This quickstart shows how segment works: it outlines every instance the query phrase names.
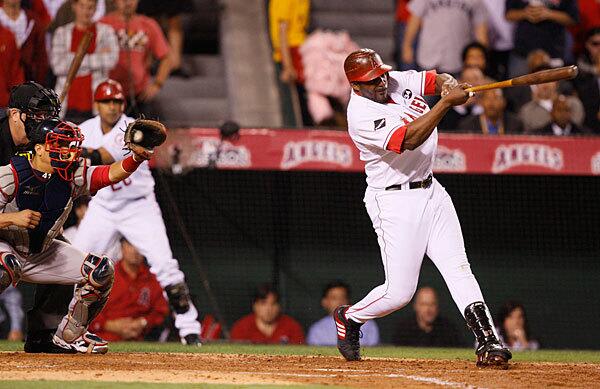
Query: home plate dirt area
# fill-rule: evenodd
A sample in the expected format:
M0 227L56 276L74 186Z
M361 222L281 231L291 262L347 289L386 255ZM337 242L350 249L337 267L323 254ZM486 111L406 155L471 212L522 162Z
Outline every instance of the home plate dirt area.
M478 369L473 362L458 360L439 360L367 358L359 362L345 362L340 357L322 356L281 356L226 354L148 353L111 353L104 355L56 355L26 354L22 352L6 352L1 354L0 376L2 380L73 380L172 383L255 384L288 385L309 384L351 387L425 387L440 386L464 388L469 387L511 388L524 387L594 387L600 382L600 365L583 363L513 363L508 370Z

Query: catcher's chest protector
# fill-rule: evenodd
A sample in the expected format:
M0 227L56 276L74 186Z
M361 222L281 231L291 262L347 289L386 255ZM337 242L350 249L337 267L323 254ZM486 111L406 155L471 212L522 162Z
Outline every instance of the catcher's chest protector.
M36 228L27 231L29 238L29 251L31 254L41 252L49 232L53 228L66 212L70 211L72 200L72 184L60 178L58 174L54 174L47 180L35 174L27 158L23 157L13 157L10 162L17 173L15 200L19 210L23 210L28 209L42 213L40 224Z

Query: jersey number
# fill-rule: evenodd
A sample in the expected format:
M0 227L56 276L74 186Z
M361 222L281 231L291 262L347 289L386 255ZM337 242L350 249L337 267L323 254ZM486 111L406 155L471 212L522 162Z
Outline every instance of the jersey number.
M110 186L113 191L117 191L122 189L123 188L120 184L122 183L124 186L128 186L131 184L131 180L130 178L126 178L120 182L113 184L110 185Z

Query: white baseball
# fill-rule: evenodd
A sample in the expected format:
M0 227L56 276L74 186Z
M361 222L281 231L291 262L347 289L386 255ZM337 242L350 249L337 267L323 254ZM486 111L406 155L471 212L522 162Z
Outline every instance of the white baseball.
M133 135L133 139L134 143L140 143L143 139L143 132L138 130L139 131L135 131Z

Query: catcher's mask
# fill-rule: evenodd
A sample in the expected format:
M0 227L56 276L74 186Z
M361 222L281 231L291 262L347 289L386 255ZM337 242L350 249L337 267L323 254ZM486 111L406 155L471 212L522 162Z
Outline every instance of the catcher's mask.
M56 119L47 119L40 123L31 134L31 142L33 145L38 144L44 144L45 149L49 154L51 165L63 180L73 181L75 171L79 165L79 161L82 151L81 145L84 138L79 128L72 123Z

